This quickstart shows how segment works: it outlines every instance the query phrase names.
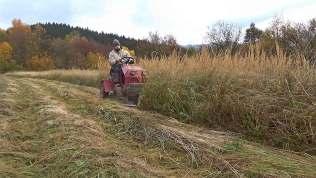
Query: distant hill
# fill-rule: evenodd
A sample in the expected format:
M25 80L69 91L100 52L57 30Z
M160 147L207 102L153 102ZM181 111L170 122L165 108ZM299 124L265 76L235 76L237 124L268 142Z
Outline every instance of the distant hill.
M191 44L183 46L184 48L188 48L199 49L204 45L201 44Z
M96 31L91 30L87 28L75 27L73 27L67 24L52 23L48 23L42 24L43 23L39 23L31 26L33 27L34 29L35 25L39 25L45 29L47 35L48 35L53 38L64 38L69 34L73 32L78 32L80 35L85 37L91 40L104 44L111 44L113 40L113 39L117 39L123 44L128 47L131 47L136 45L138 41L147 42L149 41L145 40L137 40L132 38L128 38L124 36L120 36L116 34L110 33L106 33L102 32L100 33Z
M63 39L69 34L75 32L80 34L80 36L83 36L90 40L92 40L105 46L109 50L110 50L113 39L118 39L122 45L134 50L135 50L137 56L142 57L146 56L150 56L154 51L160 54L165 55L169 55L173 51L175 47L171 47L165 44L153 44L145 39L138 39L130 38L111 33L107 33L94 31L87 28L78 27L74 27L67 24L51 23L39 23L31 26L32 29L34 29L36 25L39 25L46 30L46 34L50 39L59 38ZM178 44L175 48L182 48Z

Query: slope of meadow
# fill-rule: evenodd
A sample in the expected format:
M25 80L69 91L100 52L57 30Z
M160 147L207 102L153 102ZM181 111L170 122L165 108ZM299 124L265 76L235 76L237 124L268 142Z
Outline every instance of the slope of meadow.
M174 55L160 60L141 60L140 64L146 69L149 75L149 79L145 86L139 105L142 110L152 110L176 118L181 121L209 128L240 133L247 139L276 147L315 154L316 102L316 69L297 57L294 61L281 55L271 58L263 56L256 57L252 54L247 57L210 57L207 52L190 58ZM108 66L103 66L101 71L61 70L42 72L26 72L14 73L9 75L49 79L96 87L101 78L105 76L104 71L108 70Z

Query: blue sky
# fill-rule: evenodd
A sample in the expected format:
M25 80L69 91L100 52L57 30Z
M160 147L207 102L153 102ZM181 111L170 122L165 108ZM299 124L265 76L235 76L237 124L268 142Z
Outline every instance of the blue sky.
M50 1L44 0L0 0L0 28L9 28L12 19L19 18L26 23L31 24L38 22L56 22L67 23L76 26L87 27L94 30L108 32L117 33L121 35L138 38L144 38L148 36L148 32L153 31L157 31L162 35L173 34L180 44L195 44L202 43L208 28L207 27L220 20L236 23L245 28L252 22L256 23L259 28L267 28L275 15L282 16L285 20L289 20L293 22L305 22L312 18L316 18L316 0L92 0L54 0Z

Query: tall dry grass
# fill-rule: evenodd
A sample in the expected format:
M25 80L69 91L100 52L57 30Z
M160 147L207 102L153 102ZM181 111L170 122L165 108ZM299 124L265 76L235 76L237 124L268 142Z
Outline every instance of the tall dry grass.
M206 127L242 133L248 139L282 148L308 152L315 154L316 140L315 136L316 126L316 72L315 67L310 65L301 57L290 58L285 56L279 48L277 48L277 55L273 57L268 57L254 46L246 57L226 55L211 57L209 53L205 51L193 57L181 57L175 54L161 59L151 60L140 60L140 65L144 67L149 75L148 81L144 87L139 106L141 109L156 111L176 118L184 122L200 125ZM100 71L78 70L59 70L36 73L17 73L9 75L15 75L50 79L97 87L101 79L106 77L110 67L105 61L99 64Z
M202 126L241 133L250 139L283 148L315 153L316 140L315 136L316 126L316 69L300 58L287 58L280 50L277 56L268 58L263 54L255 56L253 51L245 57L227 55L212 57L206 52L193 57L185 57L181 58L175 55L160 60L142 61L141 65L148 70L150 79L145 86L140 104L141 109L152 110L171 116L188 123L198 124Z

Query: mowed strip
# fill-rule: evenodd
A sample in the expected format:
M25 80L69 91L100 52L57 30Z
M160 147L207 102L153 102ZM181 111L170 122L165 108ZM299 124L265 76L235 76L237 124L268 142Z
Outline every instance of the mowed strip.
M111 100L104 100L98 99L97 95L98 91L93 88L53 81L33 79L28 79L44 87L46 91L57 97L66 105L69 110L82 115L97 117L100 119L96 120L100 125L106 124L104 127L108 134L115 135L119 142L123 143L127 140L131 139L137 142L141 145L145 145L144 154L146 151L146 144L164 151L161 157L165 157L165 152L171 153L167 156L174 160L174 169L178 170L177 175L184 170L188 170L185 175L194 176L224 176L237 177L241 176L252 177L257 176L280 177L292 176L305 177L314 177L316 174L316 162L315 157L306 155L304 156L282 150L277 150L248 142L226 133L207 130L185 124L180 123L171 118L157 114L124 107L121 103ZM146 158L145 161L151 160L151 163L161 167L170 168L170 164L162 165L160 159L150 159ZM174 151L179 153L178 157L173 155ZM191 164L187 163L191 160ZM128 147L132 145L125 145Z
M72 177L85 176L94 177L98 176L105 177L117 177L165 176L169 174L168 170L162 170L152 167L136 157L129 157L124 154L125 150L120 149L120 143L107 136L102 127L96 123L93 119L86 117L82 117L67 110L64 104L48 94L38 85L27 79L21 79L17 80L10 78L3 78L1 85L1 93L0 136L0 177Z

